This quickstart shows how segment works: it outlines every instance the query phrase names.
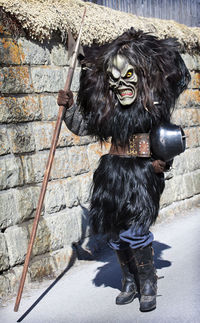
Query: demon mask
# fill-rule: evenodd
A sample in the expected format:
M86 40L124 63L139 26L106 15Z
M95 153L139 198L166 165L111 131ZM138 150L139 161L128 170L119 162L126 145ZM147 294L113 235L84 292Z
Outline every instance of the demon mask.
M122 105L128 105L132 104L135 100L137 95L137 86L136 88L138 78L136 74L135 73L134 67L129 63L126 57L118 54L114 57L107 70L107 72L109 76L109 84L112 89L115 93L118 99Z

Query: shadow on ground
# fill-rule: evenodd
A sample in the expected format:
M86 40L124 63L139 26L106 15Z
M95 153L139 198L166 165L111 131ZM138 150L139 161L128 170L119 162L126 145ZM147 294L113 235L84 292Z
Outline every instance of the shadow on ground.
M114 251L107 247L105 247L105 241L103 242L101 236L98 241L98 239L89 235L86 245L82 246L83 242L84 244L88 223L88 210L82 207L83 211L82 226L82 236L79 242L73 245L74 252L70 262L66 268L51 284L38 298L24 314L19 318L17 322L21 322L37 305L57 283L66 273L73 265L77 256L79 260L80 259L84 259L91 260L103 263L103 265L97 267L97 274L93 280L93 284L97 287L102 286L120 290L121 286L121 271ZM164 250L171 248L171 247L163 243L156 241L153 242L154 252L154 259L157 270L158 269L171 266L171 261L162 259L162 254ZM98 248L102 252L94 256L92 255ZM99 245L100 241L102 244L102 249L97 247L96 244Z
M106 256L105 258L100 260L105 262L107 263L97 268L97 272L96 276L93 280L94 285L98 287L102 286L106 287L110 287L116 289L120 289L121 285L121 272L120 267L117 261L114 251L111 250ZM154 259L156 268L159 269L171 266L171 261L162 259L162 254L164 250L171 248L170 246L160 242L156 241L153 242L154 252Z

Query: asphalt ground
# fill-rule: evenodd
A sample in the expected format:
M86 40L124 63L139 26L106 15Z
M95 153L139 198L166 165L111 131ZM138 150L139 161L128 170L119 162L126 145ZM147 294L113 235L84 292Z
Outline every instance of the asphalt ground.
M131 322L138 323L171 323L175 322L182 323L200 323L200 249L200 208L195 208L180 216L177 216L168 222L155 225L152 230L155 238L154 245L157 274L160 278L158 282L157 308L153 311L146 313L139 312L139 301L137 298L130 304L121 306L115 305L115 298L118 294L121 286L120 277L120 269L113 251L109 249L105 249L95 260L89 261L78 261L65 273L53 281L48 280L40 284L38 288L30 290L23 295L18 313L13 311L15 299L10 300L0 308L0 322L9 323L15 322L44 323L54 322L59 323L127 323Z

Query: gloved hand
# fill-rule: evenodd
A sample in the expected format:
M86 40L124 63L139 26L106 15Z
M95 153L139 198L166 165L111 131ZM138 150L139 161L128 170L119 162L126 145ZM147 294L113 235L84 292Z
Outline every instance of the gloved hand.
M64 90L60 90L58 93L57 104L60 106L64 106L68 109L69 108L73 105L73 95L72 91L68 90L70 91L65 92Z
M161 173L165 171L166 163L166 162L160 160L156 160L152 162L152 163L155 173Z

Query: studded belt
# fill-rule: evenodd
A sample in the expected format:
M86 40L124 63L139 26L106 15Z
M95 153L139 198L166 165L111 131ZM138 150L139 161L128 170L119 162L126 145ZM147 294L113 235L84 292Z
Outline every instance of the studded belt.
M126 157L129 156L140 157L144 157L148 158L151 156L150 147L150 143L149 134L147 133L136 133L138 134L134 134L129 140L129 144L124 147L125 146L119 146L121 145L115 146L113 143L111 146L109 154L117 155Z

